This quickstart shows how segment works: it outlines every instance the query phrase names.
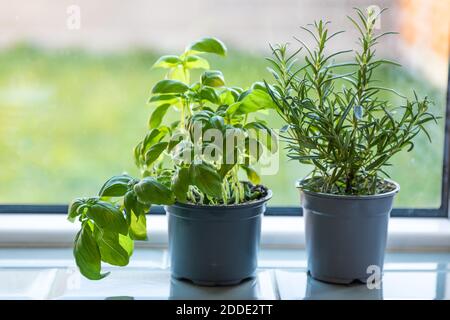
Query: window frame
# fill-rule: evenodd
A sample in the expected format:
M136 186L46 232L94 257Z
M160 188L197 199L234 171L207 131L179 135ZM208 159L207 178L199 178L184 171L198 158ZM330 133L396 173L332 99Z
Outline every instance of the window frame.
M450 64L448 67L448 77L446 99L445 117L443 118L445 122L444 147L442 174L441 201L440 208L394 208L391 213L391 217L409 217L450 218L449 211L449 201L450 191L449 189L450 171L450 91L449 87L450 83ZM68 210L68 205L34 205L12 204L0 204L0 214L66 214ZM272 206L268 205L265 215L272 216L303 216L301 206L295 207L288 207ZM166 214L162 206L154 206L151 210L151 214Z

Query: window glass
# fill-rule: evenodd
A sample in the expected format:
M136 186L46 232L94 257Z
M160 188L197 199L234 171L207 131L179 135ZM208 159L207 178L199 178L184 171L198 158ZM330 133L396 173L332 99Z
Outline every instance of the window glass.
M180 53L186 44L202 36L215 36L224 41L230 49L227 58L211 58L212 68L222 69L228 83L243 86L262 79L272 80L264 58L271 54L267 43L291 42L293 47L298 46L292 36L308 39L299 27L320 18L332 21L330 28L335 31L349 30L331 42L331 51L356 47L357 35L345 15L353 14L352 7L368 8L373 1L287 0L211 1L207 0L137 1L130 2L118 1L66 1L37 0L32 3L24 0L0 1L0 204L49 204L66 203L76 196L95 194L106 178L124 171L137 175L132 158L132 149L146 132L146 122L152 108L145 103L152 86L163 75L162 71L149 69L160 53ZM404 68L383 68L375 75L383 87L393 87L411 98L414 87L420 96L427 95L436 103L432 113L444 116L447 84L448 58L449 1L389 0L382 3L390 9L380 18L379 32L399 31L400 35L388 36L377 46L378 57L398 60ZM440 206L444 132L444 121L440 120L438 126L430 126L431 145L424 134L417 138L414 151L403 152L392 160L393 168L387 170L402 186L396 202L396 207L413 207L434 208ZM310 169L287 159L282 151L277 174L264 177L264 182L275 192L271 205L298 206L298 194L294 186L294 180L307 174ZM263 115L275 129L283 125L276 114ZM400 99L390 95L394 104L401 103Z

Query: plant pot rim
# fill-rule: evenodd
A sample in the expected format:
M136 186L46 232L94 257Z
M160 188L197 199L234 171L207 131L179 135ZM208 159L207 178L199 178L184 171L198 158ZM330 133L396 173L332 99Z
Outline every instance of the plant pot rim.
M188 203L184 203L176 202L172 205L166 206L164 207L173 207L186 208L204 210L221 210L238 209L255 207L260 205L266 202L271 199L273 194L269 188L266 196L260 199L247 202L238 204L226 205L203 205Z
M301 183L308 178L303 178L296 181L296 187L306 194L315 196L323 198L340 199L353 200L370 200L382 198L391 197L400 191L400 185L396 182L390 179L383 179L391 184L395 187L393 190L383 193L371 195L347 195L331 194L327 193L317 192L306 190L301 187Z

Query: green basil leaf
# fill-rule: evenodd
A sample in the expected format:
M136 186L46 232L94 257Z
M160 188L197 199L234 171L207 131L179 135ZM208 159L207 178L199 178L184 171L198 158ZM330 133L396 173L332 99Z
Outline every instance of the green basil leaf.
M162 80L156 83L152 90L152 94L158 94L177 93L182 93L186 92L189 88L186 84L180 81L176 80L169 80L165 79L167 80Z
M112 265L121 266L126 266L129 262L129 255L127 250L120 245L118 233L109 231L101 228L96 227L94 230L94 234L100 251L101 260Z
M136 214L137 215L145 215L149 212L151 205L143 203L137 200L134 207L133 210ZM137 195L136 198L137 199Z
M138 150L139 154L143 156L144 157L147 152L151 147L152 146L161 141L166 135L170 133L170 129L168 127L164 126L159 126L161 127L153 129L148 133L147 133Z
M187 195L186 195L188 191L190 183L190 177L189 168L183 167L179 168L175 175L173 176L171 188L175 195L177 200L181 202L186 202L187 200Z
M199 96L202 100L205 100L215 104L219 103L219 98L213 88L208 86L205 86L200 89Z
M130 176L125 174L123 175L114 176L105 182L105 183L101 188L99 192L99 196L102 197L120 197L124 195L127 191L129 187L128 184L134 179Z
M87 216L95 222L101 228L120 233L125 235L128 234L128 227L125 219L120 209L116 207L112 204L108 202L102 201L98 201L98 202L90 206L87 211Z
M142 154L143 141L142 141L138 143L133 150L133 155L135 164L137 167L141 167L142 163L143 163Z
M134 248L134 242L130 235L124 236L126 235L118 234L119 236L119 243L122 248L127 252L129 258L133 254Z
M129 191L125 196L124 200L124 204L126 212L127 220L129 227L129 234L131 239L138 240L146 240L147 238L146 217L146 213L149 211L150 207L139 202L134 191Z
M237 101L241 101L253 91L250 89L248 90L242 91L239 95Z
M224 105L228 105L228 106L236 102L237 99L239 94L235 91L233 89L227 88L225 90L220 93L220 104Z
M225 82L224 77L221 71L215 70L208 70L203 73L201 77L201 81L203 85L213 87L220 87L225 85Z
M147 231L146 214L137 216L132 210L131 215L130 230L130 237L135 240L147 240Z
M230 104L226 111L226 112L228 115L232 115L238 111L241 104L240 100L239 102L237 102Z
M193 43L188 47L187 51L190 52L196 52L211 53L216 54L221 56L225 56L227 51L227 50L224 44L219 40L215 38L209 37L207 38L203 38Z
M257 89L251 91L244 95L241 95L239 99L241 103L237 111L235 111L239 114L246 114L266 109L274 109L275 105L270 95L266 91Z
M137 196L137 200L145 204L171 205L175 202L175 197L171 190L162 184L152 177L146 177L134 186L134 191Z
M76 263L82 275L91 280L98 280L103 278L110 273L101 274L101 258L99 248L97 244L91 228L88 223L84 223L81 230L77 234L75 238L74 249L73 251Z
M208 69L210 68L209 64L207 60L198 56L192 55L190 55L186 57L185 64L186 68L191 69Z
M172 68L182 63L181 59L177 56L173 55L166 55L162 56L156 61L152 67L155 68Z
M74 199L69 206L68 211L68 215L67 219L72 222L74 222L76 217L82 214L82 212L78 209L87 201L83 198L76 198L78 199Z
M211 124L211 127L222 131L225 125L225 121L223 117L216 115L209 119L209 123Z
M157 106L157 107L164 104L168 104L173 105L179 102L179 95L177 94L160 94L156 95L152 95L148 101L149 103Z
M190 167L190 176L192 181L194 185L198 187L201 191L210 196L220 199L222 198L222 178L214 167L210 165L205 162L199 163L192 163Z
M125 210L126 216L126 220L128 224L129 225L130 225L131 213L133 211L137 201L137 198L134 192L134 190L129 190L124 197L124 202L123 202Z
M168 146L168 142L160 142L150 147L150 149L146 152L145 157L145 162L147 166L150 166L153 162L157 160L158 158L167 147Z
M256 185L259 184L260 184L261 180L259 175L258 174L254 169L249 166L243 165L241 165L241 168L244 169L249 180L251 182Z
M167 112L170 106L170 104L164 104L159 106L153 111L153 112L150 118L149 123L149 127L150 129L157 128L161 123L163 118Z

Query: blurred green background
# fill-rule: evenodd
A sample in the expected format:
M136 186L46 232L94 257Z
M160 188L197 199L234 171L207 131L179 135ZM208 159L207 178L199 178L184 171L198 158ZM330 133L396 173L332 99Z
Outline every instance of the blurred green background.
M151 108L146 102L152 85L163 76L163 71L150 69L159 54L151 51L126 51L118 53L96 54L74 49L45 50L22 45L0 51L0 204L57 204L68 203L73 197L95 195L106 178L125 171L133 175L138 174L132 159L132 148L145 135ZM394 166L388 170L392 178L401 184L401 191L396 201L396 207L439 207L442 171L444 121L440 120L439 126L428 126L434 143L429 144L423 135L416 138L416 147L411 153L403 152L393 160ZM210 57L212 69L222 69L228 85L249 86L252 82L271 78L266 69L267 64L262 55L253 55L231 50L227 59ZM414 87L421 96L427 94L436 104L431 112L443 116L445 108L445 90L439 90L429 85L418 75L410 75L403 69L383 68L376 75L383 87L393 87L410 97ZM298 194L293 182L307 173L309 168L287 159L282 151L280 155L279 172L275 175L263 177L263 182L275 192L271 205L289 206L298 204ZM275 129L283 125L277 115L269 114L264 116ZM394 102L400 102L395 96L390 95Z

